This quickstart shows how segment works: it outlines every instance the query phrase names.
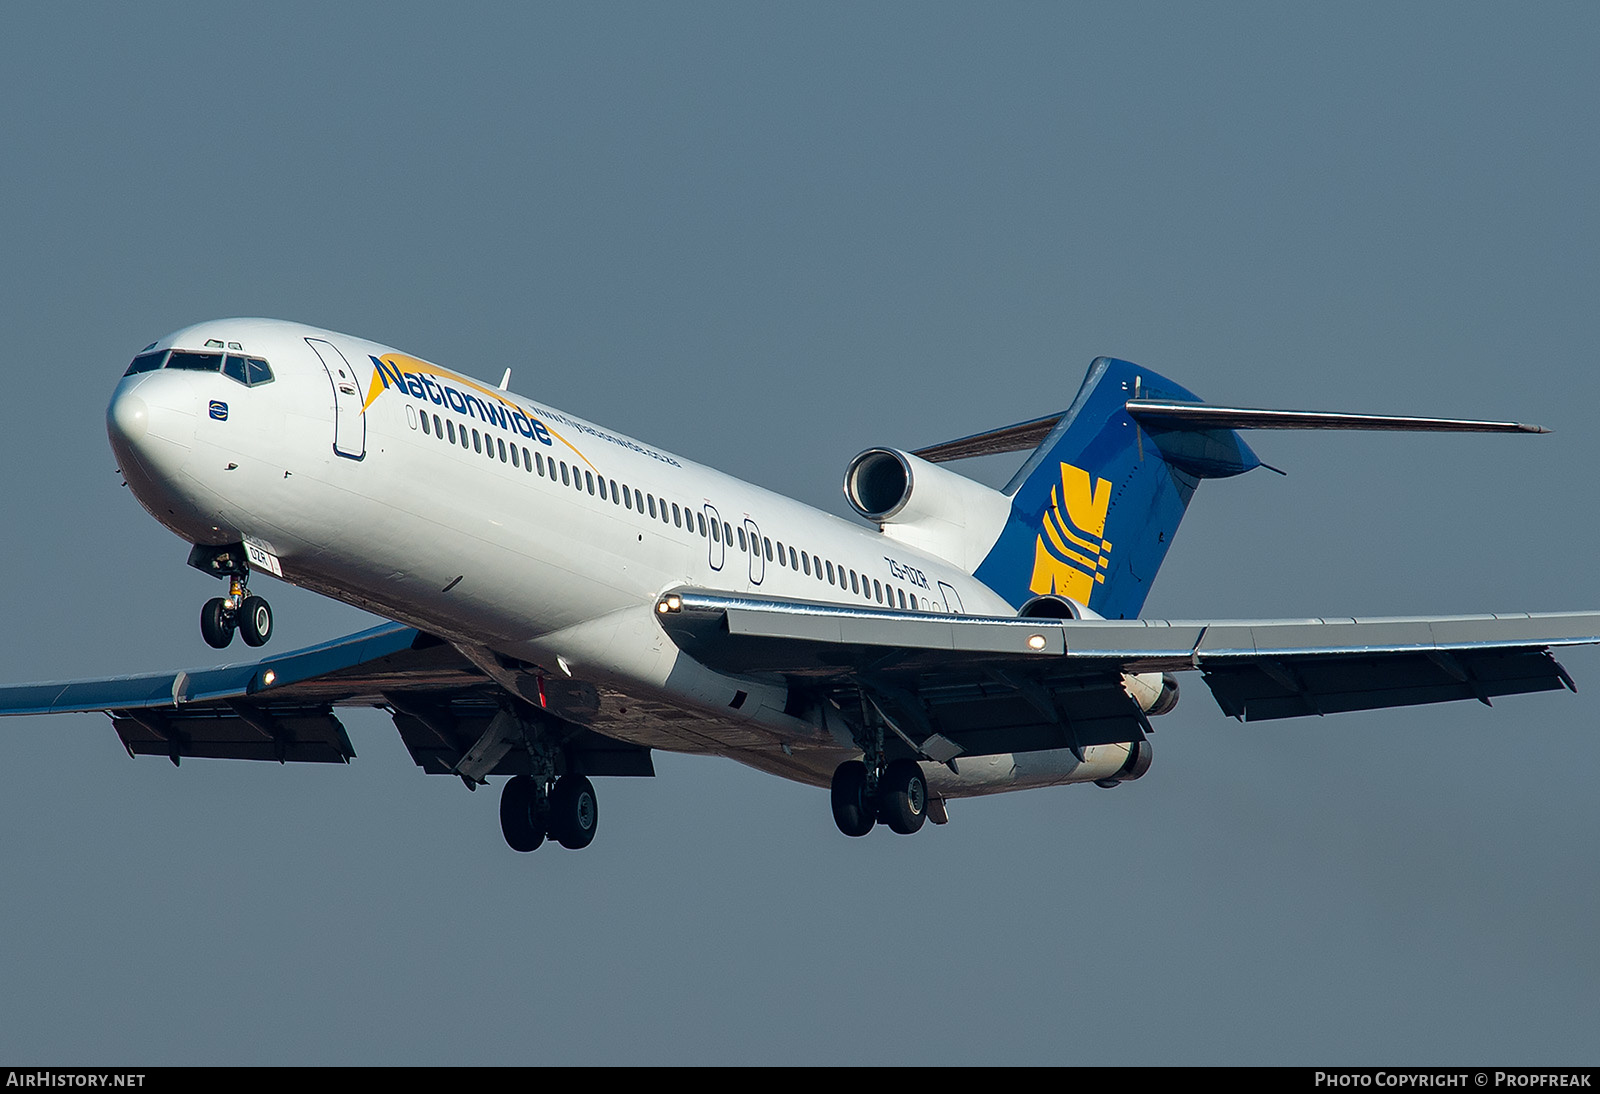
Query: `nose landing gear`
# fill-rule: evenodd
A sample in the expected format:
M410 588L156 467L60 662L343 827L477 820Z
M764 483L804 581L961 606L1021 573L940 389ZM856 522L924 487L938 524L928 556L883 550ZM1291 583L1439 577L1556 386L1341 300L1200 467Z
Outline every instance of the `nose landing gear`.
M202 608L200 622L201 633L208 645L218 649L227 648L237 630L248 646L259 647L270 639L273 628L272 608L264 598L249 594L247 586L250 572L242 545L236 544L219 548L196 545L190 554L189 565L229 581L228 596L209 599Z

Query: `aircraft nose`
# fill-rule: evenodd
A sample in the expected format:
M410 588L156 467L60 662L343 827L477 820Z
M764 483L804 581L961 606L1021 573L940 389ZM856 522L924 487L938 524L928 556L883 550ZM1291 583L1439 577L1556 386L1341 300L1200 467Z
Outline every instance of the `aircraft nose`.
M112 435L113 445L120 439L124 444L135 445L147 435L149 424L149 406L137 394L119 392L112 397L107 414L108 432Z
M107 408L107 433L113 450L128 482L143 497L148 488L172 482L189 456L194 434L193 393L185 389L184 377L168 377L153 373L126 378L118 385Z

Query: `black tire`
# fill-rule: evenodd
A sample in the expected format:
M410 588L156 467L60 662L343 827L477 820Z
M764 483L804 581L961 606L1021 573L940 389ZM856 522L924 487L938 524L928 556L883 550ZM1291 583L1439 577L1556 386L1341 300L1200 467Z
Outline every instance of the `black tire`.
M222 649L230 645L234 635L234 623L228 618L223 599L219 597L207 601L203 606L200 619L200 627L203 638L213 648Z
M545 839L545 830L536 810L537 798L533 781L528 775L516 775L504 784L500 801L500 821L503 835L509 847L518 852L530 852L538 848Z
M922 827L927 817L928 795L926 779L919 765L909 758L890 762L880 783L879 813L882 819L896 833L906 835L915 833Z
M244 599L238 618L238 630L246 645L258 647L266 643L271 637L273 626L273 618L271 608L266 600L258 596L251 596Z
M597 799L590 780L580 775L570 775L559 778L550 795L549 835L567 849L582 849L591 843L595 835L598 818Z
M840 831L847 836L860 837L871 831L876 822L876 810L867 793L867 775L865 765L860 761L851 760L839 765L833 776L831 791L831 802L834 819Z

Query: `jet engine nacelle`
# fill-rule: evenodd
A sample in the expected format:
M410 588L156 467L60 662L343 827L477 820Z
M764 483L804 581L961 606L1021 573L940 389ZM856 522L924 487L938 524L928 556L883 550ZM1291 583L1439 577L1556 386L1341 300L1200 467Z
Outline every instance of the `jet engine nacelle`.
M1053 593L1035 596L1024 603L1018 613L1019 618L1080 619L1096 620L1104 618L1100 614L1074 600Z
M1129 743L1126 762L1115 774L1107 778L1095 780L1095 784L1103 788L1113 788L1123 782L1138 780L1148 771L1153 760L1153 752L1149 739Z
M878 524L885 535L949 561L971 573L985 557L1003 529L1010 512L1011 500L1001 493L905 451L873 447L853 458L844 477L844 491L851 506L862 516Z
M1157 716L1169 713L1178 704L1179 688L1176 678L1170 673L1123 674L1124 687L1146 715Z

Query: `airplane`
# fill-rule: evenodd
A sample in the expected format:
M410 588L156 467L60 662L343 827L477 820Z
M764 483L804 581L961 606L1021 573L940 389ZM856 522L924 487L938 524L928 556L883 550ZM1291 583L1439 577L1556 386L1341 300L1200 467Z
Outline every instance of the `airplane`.
M507 846L528 853L549 840L576 850L593 841L600 816L592 778L653 776L653 750L721 756L828 792L837 829L857 838L882 825L903 836L948 820L950 800L1055 785L1132 783L1151 768L1151 721L1177 706L1179 673L1197 671L1225 715L1255 721L1576 688L1552 650L1600 641L1600 613L1192 621L1139 618L1152 582L1199 482L1265 467L1238 432L1258 428L1545 433L1524 423L1215 406L1146 367L1097 357L1066 410L917 450L871 447L847 464L844 493L865 524L842 519L510 391L508 368L498 386L364 339L277 319L239 318L197 323L151 343L133 357L111 395L106 427L122 478L146 511L190 546L188 562L226 585L201 607L201 636L213 648L268 643L274 614L251 580L263 573L381 615L392 622L292 652L210 668L0 688L0 716L104 711L130 756L348 763L356 755L335 710L369 706L387 711L416 765L474 788L503 775L498 816ZM961 458L1027 452L1013 479L998 491L944 466Z

